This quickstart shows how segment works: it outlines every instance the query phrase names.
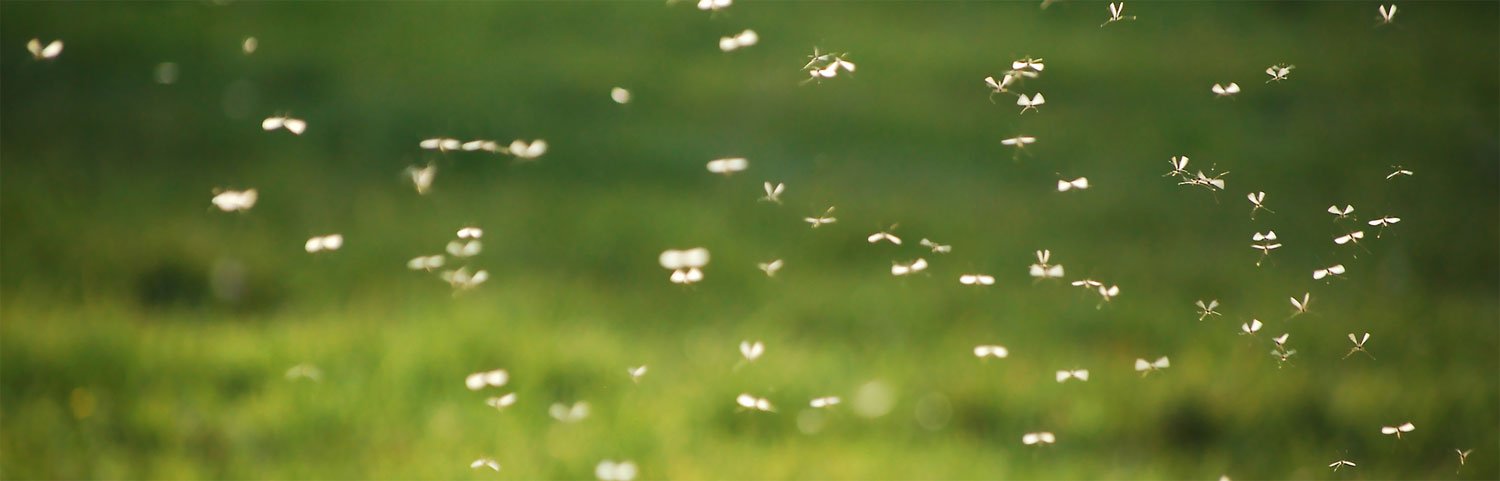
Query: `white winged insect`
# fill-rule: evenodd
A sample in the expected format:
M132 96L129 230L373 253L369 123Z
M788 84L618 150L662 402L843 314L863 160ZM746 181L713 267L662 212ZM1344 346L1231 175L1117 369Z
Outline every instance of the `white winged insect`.
M473 373L466 376L465 380L465 384L468 389L472 391L477 391L489 387L500 387L506 385L509 379L508 371L501 369L494 369L496 370L482 371Z
M995 284L995 278L992 276L984 274L964 274L959 277L959 282L964 285L977 286L989 286Z
M1012 71L1018 75L1029 78L1034 78L1038 77L1045 67L1043 59L1026 57L1012 62Z
M285 372L284 377L288 380L307 379L318 383L322 378L322 371L314 365L304 363L296 365L290 368Z
M279 129L283 129L295 135L301 135L305 130L307 126L305 120L283 116L271 116L262 121L262 129L266 131L273 131Z
M554 403L549 406L548 412L551 417L560 422L569 423L575 423L586 419L590 413L590 406L587 402L579 401L571 405L567 405L560 403Z
M766 194L766 195L760 199L762 201L773 202L780 205L782 203L780 196L785 190L785 183L778 183L774 185L769 182L763 182L763 188Z
M472 226L461 227L456 233L456 236L461 239L478 239L482 237L483 231L481 228Z
M732 0L699 0L696 7L700 10L714 12L725 9L732 5Z
M1111 285L1107 287L1101 285L1097 287L1097 291L1101 296L1103 302L1109 302L1120 293L1120 288L1116 285Z
M615 87L611 89L610 96L611 100L618 104L626 104L630 102L631 98L631 92L625 88L619 87Z
M754 396L747 393L742 393L736 397L736 404L742 408L748 410L766 412L775 412L774 407L768 399Z
M501 469L500 464L495 460L491 458L479 458L470 463L471 469L489 468L498 473Z
M1281 247L1281 243L1277 242L1277 236L1274 230L1269 230L1263 233L1257 232L1252 235L1252 248L1261 251L1261 256L1257 261L1256 265L1260 266L1263 260L1269 255L1271 251Z
M242 212L247 211L253 207L258 199L258 194L256 189L247 189L242 191L230 190L219 190L215 189L215 194L211 200L212 204L224 212Z
M1007 89L1013 83L1016 76L1009 73L1000 76L1002 77L997 81L993 76L985 77L984 82L992 91L990 95L990 99L993 104L993 94L1000 93L1009 93Z
M893 263L891 267L891 274L895 276L904 276L923 271L928 267L928 263L923 258L919 258L907 264Z
M1357 352L1363 352L1373 360L1374 358L1369 352L1365 350L1365 345L1371 337L1370 333L1366 332L1362 337L1358 337L1353 333L1348 333L1347 337L1354 346L1344 356L1345 359Z
M448 254L458 258L465 258L472 257L479 254L482 250L482 243L476 239L469 239L467 240L454 240L449 242L446 246L446 250Z
M1346 460L1341 459L1327 465L1331 468L1336 472L1342 467L1355 467L1358 465L1356 463Z
M514 404L517 399L517 393L509 393L501 396L490 397L485 400L485 404L490 407L497 410L503 410Z
M831 407L841 403L841 398L834 396L826 396L812 399L809 403L810 407L819 409Z
M1264 210L1274 214L1274 212L1264 206L1265 192L1254 192L1247 194L1247 198L1252 205L1252 210L1250 214L1252 220L1253 220L1257 211Z
M1354 212L1352 205L1347 205L1342 208L1340 208L1335 205L1330 205L1326 211L1335 216L1335 220L1346 218Z
M1083 280L1073 281L1072 280L1071 285L1075 287L1079 287L1083 288L1087 290L1093 290L1104 286L1101 282L1090 279L1081 279Z
M480 139L462 143L460 146L461 150L466 151L484 151L494 153L500 152L501 150L499 143L493 140Z
M780 259L776 259L769 262L759 263L756 266L769 277L774 277L779 270L783 267L783 261Z
M811 80L818 80L836 77L840 69L853 73L856 69L856 65L846 59L847 53L829 53L819 54L815 47L814 55L810 56L810 61L803 68L808 71Z
M746 170L748 167L748 160L745 158L723 158L709 161L706 165L707 170L712 173L728 176L732 174Z
M1395 170L1386 176L1387 181L1395 177L1400 176L1411 176L1415 174L1412 171L1400 166L1391 166Z
M1330 266L1326 268L1314 270L1312 276L1314 280L1321 280L1325 278L1330 278L1333 276L1338 276L1344 274L1346 271L1345 267L1341 264L1335 264L1337 265Z
M832 215L836 207L831 206L822 215L815 217L805 217L804 221L810 224L812 228L816 229L822 225L829 224L837 222L837 218L833 217Z
M901 245L902 243L900 238L890 233L892 231L898 226L894 224L885 230L877 232L867 236L867 242L873 244L882 241L886 241L896 245Z
M35 60L51 60L57 58L62 52L65 44L60 40L54 40L48 43L44 46L39 39L33 38L27 42L27 49L32 55Z
M488 273L484 270L477 270L471 274L465 266L458 269L445 271L439 275L442 279L456 289L461 290L467 290L476 287L484 282L488 279Z
M1110 16L1107 21L1100 25L1101 28L1117 21L1131 20L1135 20L1136 16L1124 16L1123 13L1125 7L1124 2L1113 3L1113 2L1109 4Z
M947 245L939 244L924 237L919 243L921 245L930 249L934 253L945 254L951 252L951 245Z
M706 248L699 247L685 250L677 250L669 249L662 252L659 256L659 263L662 267L672 271L669 280L676 284L692 284L702 280L703 276L702 268L710 261L710 254Z
M1414 424L1410 422L1407 422L1398 426L1382 426L1381 433L1387 435L1395 435L1397 439L1401 439L1402 433L1409 433L1415 430Z
M1018 135L1018 136L1001 140L1001 144L1005 146L1012 146L1016 148L1014 158L1018 156L1021 152L1025 151L1026 146L1034 143L1038 140L1036 137L1023 135Z
M1228 172L1218 173L1212 176L1208 175L1199 170L1194 176L1185 176L1179 185L1190 185L1203 186L1211 191L1224 190L1226 187L1226 183L1222 177L1228 174Z
M258 38L251 36L249 37L245 37L242 41L242 52L247 55L253 54L258 49Z
M1001 359L1008 357L1008 349L1003 346L997 345L981 345L973 347L973 354L978 358L983 359L991 357Z
M307 253L313 253L338 250L343 244L343 236L340 234L331 234L323 236L315 236L308 239L305 243L304 247Z
M1378 13L1379 13L1382 25L1393 23L1394 17L1397 12L1397 7L1394 3L1389 5L1382 5L1378 6Z
M758 35L754 30L747 29L732 36L721 37L718 45L722 52L729 52L755 45L758 41Z
M443 266L445 259L443 255L432 255L430 256L420 256L413 258L406 263L409 270L422 270L429 271Z
M640 379L648 372L648 365L640 365L642 366L628 367L627 372L633 383L639 383Z
M1223 85L1216 83L1211 87L1211 91L1219 97L1230 97L1240 92L1240 87L1236 83L1232 82L1227 85Z
M1049 264L1050 258L1050 250L1039 250L1035 252L1038 262L1029 266L1029 275L1034 278L1040 279L1059 278L1064 275L1064 269L1062 265L1053 265Z
M1134 368L1137 372L1141 372L1143 377L1153 372L1170 367L1170 362L1168 357L1163 356L1155 361L1149 362L1144 359L1139 358L1135 360Z
M548 143L544 140L538 139L534 140L529 143L522 140L518 139L512 141L507 148L502 151L516 158L516 159L525 161L534 160L545 154L548 149Z
M742 341L739 345L739 350L746 362L752 362L756 360L764 354L765 348L764 343L760 341Z
M1280 336L1274 337L1273 336L1272 340L1275 344L1278 350L1284 350L1290 335L1289 333L1285 333Z
M1179 177L1185 179L1191 178L1191 175L1185 170L1189 163L1189 157L1185 156L1173 156L1168 160L1173 169L1162 176L1164 177L1171 176Z
M419 147L425 150L436 150L440 152L444 152L452 150L460 150L463 144L460 140L452 138L437 137L425 139L419 142Z
M1080 369L1076 370L1062 370L1056 371L1055 379L1057 383L1062 383L1070 379L1075 379L1086 382L1089 378L1089 371L1085 369Z
M1206 302L1202 300L1197 300L1194 304L1198 307L1200 316L1198 320L1201 321L1210 315L1221 316L1221 314L1215 310L1219 305L1219 301L1217 299Z
M1351 244L1349 243L1358 244L1359 240L1364 238L1364 231L1355 231L1344 235L1335 237L1333 241L1338 245Z
M1019 94L1015 105L1022 107L1020 114L1024 114L1027 110L1039 110L1038 106L1045 104L1045 98L1041 93L1037 93L1028 98L1025 94Z
M1026 445L1046 445L1055 443L1055 437L1053 433L1049 432L1037 432L1033 433L1027 433L1022 436L1022 442Z
M435 177L436 167L433 163L421 168L413 166L408 167L405 172L409 179L413 184L419 195L424 195L429 191Z
M1058 192L1065 192L1071 190L1084 190L1090 187L1089 180L1085 177L1081 177L1071 180L1057 180L1056 187Z
M1252 319L1249 323L1242 323L1241 329L1242 331L1242 335L1253 335L1261 330L1263 326L1262 322L1256 319Z
M602 460L596 467L595 473L596 477L599 481L631 481L638 475L638 469L634 462L630 461L623 461L617 462L610 460Z
M1299 299L1295 297L1289 297L1290 304L1294 307L1295 310L1291 317L1307 313L1310 306L1310 293L1304 293L1303 299Z
M1381 228L1377 233L1377 238L1381 237L1385 228L1400 222L1402 220L1398 217L1388 216L1381 216L1383 217L1368 221L1367 224L1371 226L1377 226Z
M1466 464L1466 460L1469 455L1473 452L1473 449L1465 450L1455 449L1455 451L1459 457L1460 465L1461 467Z
M1293 65L1283 65L1279 64L1268 67L1265 72L1271 77L1266 83L1277 82L1288 79L1288 76L1291 70L1296 67Z

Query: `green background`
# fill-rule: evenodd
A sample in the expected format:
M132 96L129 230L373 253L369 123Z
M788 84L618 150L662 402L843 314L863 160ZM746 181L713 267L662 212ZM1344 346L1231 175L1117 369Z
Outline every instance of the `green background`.
M1036 2L738 2L718 15L660 2L244 3L0 3L0 478L319 479L590 478L599 459L634 459L644 479L1385 479L1500 479L1500 309L1497 305L1500 64L1496 2L1402 2L1394 25L1377 26L1376 3L1130 2L1132 20L1103 27L1106 4L1065 1L1040 10ZM458 297L434 275L404 270L407 258L436 253L463 225L483 226L488 283ZM553 148L535 164L470 153L430 154L416 144L428 137L547 139ZM1049 103L1023 117L1005 96L990 102L982 80L1027 55L1046 59L1046 72L1016 90L1045 93ZM1062 282L1031 282L1024 269L1044 247L1070 274L1118 284L1123 293L1111 304ZM664 248L709 247L706 281L689 288L671 285L655 258ZM1329 241L1354 227L1323 212L1329 204L1353 204L1361 221L1391 213L1403 222L1351 249ZM1182 187L1162 176L1174 154L1229 173L1227 192ZM814 48L849 52L859 71L813 85L799 69ZM873 381L891 387L896 405L888 415L867 419L852 409L858 389ZM259 188L261 202L244 215L216 212L207 201L220 188ZM797 428L808 398L843 395L817 434ZM245 296L233 302L214 296L212 274L243 265ZM480 394L462 387L466 373L508 368L512 385ZM549 403L588 400L594 415L571 426L547 417ZM261 118L285 111L310 123L304 136L259 130ZM418 197L401 171L431 161L440 169L432 193ZM1273 228L1286 245L1257 269L1249 235ZM38 62L23 50L30 37L65 39L61 58ZM311 257L300 248L309 235L343 232L343 250ZM705 172L708 159L747 156L751 169L728 179ZM923 276L891 278L888 264L924 255L933 265ZM738 392L769 396L777 414L735 412ZM1134 358L1167 355L1174 366L1144 379L1130 369ZM1288 331L1297 354L1283 367L1268 355L1271 337ZM761 43L726 55L716 40L748 27ZM868 245L863 236L895 222L906 246ZM742 366L735 345L746 338L766 341L765 357ZM287 381L282 373L301 362L323 369L323 382ZM988 342L1009 346L1011 358L980 363L969 350ZM785 206L757 201L764 180L786 182ZM1368 332L1372 358L1345 355L1348 332ZM968 289L953 281L963 272L994 273L996 286ZM1349 266L1346 279L1314 283L1309 272L1337 262ZM1090 368L1093 380L1057 385L1051 375L1059 368ZM838 223L813 231L800 219L837 205ZM1217 298L1225 315L1198 322L1192 301ZM1020 133L1040 138L1019 157L998 141ZM1287 297L1312 292L1312 312L1292 319ZM1021 434L1055 431L1055 447L1022 447ZM1266 85L1265 67L1295 63L1290 81ZM497 414L482 399L514 390L519 403ZM1233 99L1213 98L1209 86L1235 80L1245 91ZM1055 180L1083 175L1093 188L1057 194ZM949 255L927 254L914 243L924 236L955 247ZM1271 212L1248 216L1250 191L1265 191ZM1378 429L1408 420L1418 428L1398 442ZM179 65L175 84L152 81L159 62ZM787 268L768 280L754 264L783 257ZM918 408L951 414L937 427L917 422ZM1235 335L1251 317L1268 324L1258 338ZM494 456L504 471L470 471L469 461ZM628 106L608 100L614 85L634 92ZM624 368L645 363L651 372L632 385ZM1325 465L1343 457L1360 465L1334 474ZM239 50L244 36L260 39L253 56ZM1461 471L1454 448L1476 449ZM1398 163L1417 175L1385 180Z

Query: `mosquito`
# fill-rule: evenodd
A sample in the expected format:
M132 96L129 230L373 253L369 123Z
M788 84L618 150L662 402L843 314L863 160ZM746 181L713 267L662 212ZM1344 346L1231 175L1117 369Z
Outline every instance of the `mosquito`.
M1385 228L1400 222L1402 220L1398 217L1386 216L1381 217L1367 222L1368 225L1373 226L1379 226L1380 230L1377 233L1377 238L1380 238Z
M951 245L947 245L939 244L928 239L924 238L918 243L921 245L930 249L934 253L945 254L951 252Z
M1101 28L1117 21L1131 20L1135 20L1136 16L1124 16L1123 13L1125 6L1124 2L1113 3L1113 2L1108 5L1110 16L1107 21L1100 25Z
M895 245L901 245L902 243L900 238L890 233L893 230L899 225L897 224L893 224L886 230L872 234L867 237L867 242L874 244L883 240L891 243Z
M1267 68L1265 72L1272 78L1265 83L1278 82L1287 79L1290 71L1296 67L1293 65L1282 65L1278 64Z
M830 206L821 216L815 217L805 217L804 221L808 223L815 229L825 224L829 224L837 222L836 218L832 216L832 215L836 207Z
M1265 192L1255 192L1247 194L1247 198L1252 205L1252 210L1250 214L1251 219L1253 220L1257 211L1262 210L1275 214L1275 212L1264 206Z
M1064 267L1061 265L1050 265L1050 250L1039 250L1035 252L1038 263L1029 266L1029 276L1039 279L1059 278L1064 275Z
M1354 333L1349 333L1348 338L1353 345L1349 352L1342 358L1346 359L1356 352L1363 352L1373 360L1375 359L1373 355L1368 352L1365 348L1365 344L1371 337L1370 333L1366 332L1362 337L1356 337Z
M1192 176L1185 170L1189 162L1189 158L1186 156L1173 156L1169 161L1172 167L1172 170L1162 176L1165 177L1174 176L1186 179L1190 178Z
M1261 265L1264 259L1274 250L1281 247L1283 245L1277 242L1277 236L1274 230L1269 230L1263 233L1257 232L1252 235L1252 248L1261 251L1261 255L1256 264L1257 267Z
M780 205L782 202L779 196L784 192L785 188L784 183L778 183L774 185L769 182L764 182L763 187L766 195L760 199L762 201L773 202Z
M1019 94L1015 105L1022 107L1021 114L1023 114L1029 110L1035 110L1039 111L1038 106L1042 105L1046 102L1044 97L1041 93L1037 93L1029 98L1024 94Z
M1295 297L1289 297L1290 304L1294 307L1295 311L1289 319L1296 316L1307 313L1310 306L1310 293L1304 293L1304 297L1300 300Z
M1198 320L1201 321L1210 315L1219 316L1223 315L1215 310L1220 304L1218 300L1214 300L1211 300L1206 303L1202 300L1198 300L1194 303L1199 309L1200 316Z

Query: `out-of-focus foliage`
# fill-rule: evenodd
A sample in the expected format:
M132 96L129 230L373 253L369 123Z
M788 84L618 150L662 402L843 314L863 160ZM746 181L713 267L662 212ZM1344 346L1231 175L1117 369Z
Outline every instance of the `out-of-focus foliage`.
M634 459L646 479L1215 479L1500 478L1497 185L1500 137L1496 3L1404 2L1394 24L1379 27L1375 3L1130 3L1135 19L1102 27L1104 3L900 2L741 2L716 14L653 2L257 3L0 3L0 478L443 479L496 476L467 463L494 456L507 479L590 478L599 459ZM456 297L435 275L404 270L406 259L437 252L464 225L484 226L486 284ZM430 137L547 139L552 149L534 164L481 154L422 152L417 141ZM1016 90L1046 93L1047 105L1021 116L1005 95L991 103L982 81L1027 55L1046 59L1046 73ZM1044 247L1070 274L1120 284L1121 296L1099 309L1096 295L1024 275L1034 250ZM1404 221L1355 247L1334 247L1329 204L1354 204L1361 219L1393 214ZM686 288L669 284L655 257L664 249L705 246L713 252L704 283ZM1219 195L1162 177L1175 154L1231 174ZM799 68L814 48L849 52L859 71L812 85ZM261 202L243 215L211 210L213 188L258 188ZM870 382L891 388L894 409L880 418L862 418L851 405ZM462 377L498 366L512 374L506 389L470 393ZM1286 244L1257 269L1249 234L1274 228ZM552 421L547 405L587 400L594 414L576 425ZM431 194L418 197L401 171L431 162L439 169ZM260 119L280 113L308 120L305 135L260 131ZM66 40L58 59L36 62L23 48L31 37ZM728 178L707 174L706 160L747 156L750 170ZM310 257L301 247L310 235L344 234L342 250ZM891 278L888 265L925 255L934 267L911 278ZM1134 358L1168 355L1173 367L1143 379L1130 369ZM751 27L759 44L725 55L716 39ZM735 412L739 392L769 397L778 413ZM906 246L868 245L863 236L896 222ZM1298 354L1278 367L1268 339L1286 331ZM743 339L764 339L767 354L745 366L734 348ZM756 201L763 180L787 182L784 205ZM1010 358L978 362L968 350L989 342L1009 346ZM803 406L823 394L846 399L816 422ZM1371 358L1345 355L1348 332L1368 332ZM833 204L840 222L812 231L800 220ZM323 370L321 382L285 380L284 371L304 362ZM958 274L979 271L1000 279L986 290L958 286ZM1029 450L1019 439L1029 431L1055 431L1057 445ZM1020 133L1040 138L1017 158L998 141ZM1197 322L1192 301L1216 298L1224 315ZM1312 282L1312 269L1343 262L1346 280ZM1245 192L1265 191L1270 209L1251 222ZM1292 319L1286 297L1312 292L1312 312ZM1054 383L1055 369L1090 368L1090 382ZM1088 176L1090 190L1057 194L1055 180ZM498 413L482 400L514 389L518 404ZM1266 85L1264 68L1295 63L1288 81ZM1209 86L1234 81L1245 89L1233 99L1213 98ZM922 236L955 246L947 256L913 246ZM1418 428L1398 441L1378 431L1409 420ZM772 280L754 266L776 257L787 266ZM1235 335L1251 317L1267 323L1259 337ZM176 64L175 83L155 82L161 63ZM1334 474L1324 466L1343 457L1360 466ZM651 370L635 385L624 369L642 363ZM631 89L629 105L610 101L613 86ZM1476 449L1461 470L1453 448ZM1398 163L1417 175L1385 180ZM245 36L259 39L255 54L240 51Z

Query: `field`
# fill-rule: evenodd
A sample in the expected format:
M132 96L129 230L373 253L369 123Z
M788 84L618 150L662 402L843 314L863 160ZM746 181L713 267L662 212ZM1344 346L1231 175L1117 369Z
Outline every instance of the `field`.
M1108 8L1101 2L740 2L712 15L687 2L196 3L0 2L0 459L0 479L591 479L600 460L632 460L651 479L1500 479L1500 6L1493 2L1404 2L1389 25L1370 2L1130 2L1125 19L1102 27ZM404 266L412 257L439 253L462 226L483 227L483 251L468 262L491 277L468 291ZM421 150L430 138L547 140L550 150L534 162L483 152ZM992 94L982 81L1028 56L1045 60L1046 71L1011 90L1046 93L1046 105L1020 115L1012 93ZM657 260L662 251L703 246L712 253L702 283L676 286ZM814 51L844 53L859 69L815 82L800 68ZM1172 156L1190 156L1189 170L1225 173L1223 191L1165 177ZM260 200L247 212L221 212L210 203L216 189L257 188ZM464 388L468 373L506 369L509 384L477 392ZM587 401L592 413L576 424L553 420L549 405ZM1068 274L1038 281L1026 273L1041 248ZM61 56L39 60L22 49L31 38L66 40ZM307 238L336 232L347 239L338 252L304 253ZM713 176L704 163L729 156L750 159L745 173ZM259 128L273 114L306 119L303 135ZM404 169L436 165L431 191L419 196ZM1270 229L1284 245L1261 261L1249 237ZM726 53L715 42L750 27L758 44ZM1068 284L1087 277L1121 288L1114 299ZM775 413L737 408L739 393L767 397ZM930 269L895 278L889 266L922 257ZM780 203L759 201L765 180L787 184ZM1132 363L1164 356L1172 366L1143 376ZM976 359L974 346L1004 344L1006 359ZM1023 446L1023 433L1055 432L1052 446ZM747 362L736 346L764 340L765 355ZM1089 381L1054 382L1061 369L1089 369ZM955 283L970 272L994 275L993 287ZM1233 81L1244 89L1233 97L1215 97L1209 86ZM1296 353L1282 361L1270 353L1283 332ZM1058 193L1056 182L1087 176L1090 188ZM1201 319L1195 301L1217 299L1222 314ZM1288 79L1269 83L1265 68L1293 63ZM865 239L894 225L902 246ZM484 399L512 391L517 403L498 411ZM287 378L297 365L316 366L320 380ZM1264 191L1269 210L1253 213L1245 194ZM1000 140L1024 134L1039 139L1019 152ZM1352 352L1346 334L1367 332L1366 353ZM1316 281L1309 273L1338 263L1347 273ZM1397 439L1380 431L1408 421L1417 428ZM1367 234L1356 246L1331 242L1354 229ZM1329 204L1355 206L1353 219L1334 219ZM844 401L824 411L807 407L820 395ZM916 244L924 237L953 247L943 255ZM786 266L772 278L756 267L774 258ZM500 462L500 473L469 466L484 456ZM1307 293L1313 301L1302 315L1287 300ZM1402 220L1384 229L1366 223L1387 214ZM837 223L809 228L832 205ZM610 101L615 86L630 89L629 104ZM625 369L645 364L650 370L635 383ZM1240 331L1253 318L1266 326L1251 336Z

